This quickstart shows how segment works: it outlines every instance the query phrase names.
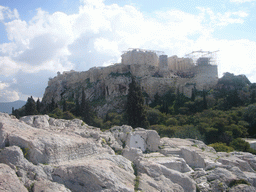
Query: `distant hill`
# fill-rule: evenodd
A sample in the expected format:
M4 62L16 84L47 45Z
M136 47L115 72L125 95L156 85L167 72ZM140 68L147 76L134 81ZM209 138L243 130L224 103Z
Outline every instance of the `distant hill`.
M20 108L26 104L26 101L25 101L17 100L19 101L9 102L4 103L6 102L0 102L0 112L4 112L10 114L12 113L12 108L13 106L15 110L16 109Z

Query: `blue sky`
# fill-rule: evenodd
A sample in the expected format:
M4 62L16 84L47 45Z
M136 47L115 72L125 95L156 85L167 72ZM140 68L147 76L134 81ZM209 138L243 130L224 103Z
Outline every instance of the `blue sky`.
M122 52L130 48L140 48L164 51L168 56L177 55L181 58L186 54L199 49L210 51L220 50L218 53L219 77L225 72L230 72L236 74L245 74L252 82L256 82L256 35L256 0L216 0L212 1L200 0L195 1L181 0L174 0L170 1L164 0L153 1L143 0L53 0L49 1L35 0L0 0L0 102L20 100L26 100L28 96L42 97L49 78L55 76L58 71L76 70L83 71L95 66L106 66L120 61Z

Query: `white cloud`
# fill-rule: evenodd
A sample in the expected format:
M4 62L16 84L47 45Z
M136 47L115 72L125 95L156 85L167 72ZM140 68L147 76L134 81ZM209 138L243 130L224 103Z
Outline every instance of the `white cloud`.
M8 83L0 81L0 102L9 102L19 100L20 97L19 96L18 92L13 90L8 87L10 87L10 83Z
M197 9L201 10L202 14L203 22L206 22L204 23L212 28L213 28L217 26L226 26L230 24L236 24L234 23L242 24L244 21L243 17L244 18L248 16L248 15L246 12L242 11L230 12L230 11L223 13L215 13L209 8L204 8L200 7ZM209 15L209 19L210 20L206 19Z
M254 57L256 48L255 42L244 40L231 41L212 38L213 31L235 23L242 24L248 15L246 12L240 11L221 13L216 13L208 8L199 8L200 14L191 14L179 10L157 11L152 17L147 16L133 6L128 5L121 7L116 4L110 5L105 5L103 0L83 0L78 13L68 15L62 12L56 12L51 14L39 8L36 15L28 22L19 19L17 10L11 11L7 8L0 6L0 21L7 17L5 12L11 12L13 16L11 21L4 21L8 37L11 42L0 45L0 75L9 76L19 75L19 73L30 73L30 75L44 71L52 72L63 71L74 69L79 70L86 70L91 67L96 66L108 65L112 63L120 62L121 53L129 48L143 48L164 51L169 55L177 55L181 57L192 51L201 49L213 51L220 49L220 58L221 68L220 73L227 71L238 73L248 73L255 68L256 71L255 62L256 58ZM9 93L16 95L14 90L20 90L19 95L29 95L29 89L25 94L21 87L26 85L17 86L27 76L23 74L21 79L18 78L15 89L8 88ZM249 64L250 68L243 69L241 62ZM197 36L197 38L191 39L192 34ZM45 82L40 85L44 89L43 86Z
M15 101L20 99L19 94L17 91L12 90L8 90L4 89L6 90L1 90L0 95L0 102L10 102Z
M4 21L6 19L18 19L19 17L19 15L17 9L15 9L12 11L7 7L1 6L0 4L0 21Z
M2 57L0 55L0 75L4 76L8 76L7 77L14 74L18 72L18 71L21 67L15 62L10 58L6 56Z
M230 2L241 3L252 2L256 0L230 0Z
M10 84L3 82L1 82L0 80L0 90L2 90L10 86L8 85Z

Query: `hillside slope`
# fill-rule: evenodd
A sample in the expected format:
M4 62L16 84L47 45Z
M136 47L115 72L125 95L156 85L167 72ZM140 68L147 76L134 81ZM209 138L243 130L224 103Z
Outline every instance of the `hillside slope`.
M128 88L131 81L131 76L135 76L137 80L140 84L145 98L149 103L153 101L156 94L162 95L166 92L171 89L175 90L179 89L183 93L189 97L191 96L191 92L194 87L198 90L208 89L216 85L218 80L217 73L217 67L212 65L202 66L195 66L194 68L190 68L189 71L185 71L177 73L168 70L161 74L159 67L145 64L134 64L130 65L118 64L106 67L96 68L96 67L84 72L78 72L72 71L59 74L48 82L48 86L45 91L42 102L46 105L51 103L53 99L55 103L60 103L64 100L74 101L77 99L81 101L82 90L85 90L86 97L95 104L94 106L99 117L100 116L104 116L109 111L121 111L124 109L125 97L128 93ZM184 74L194 74L190 76Z

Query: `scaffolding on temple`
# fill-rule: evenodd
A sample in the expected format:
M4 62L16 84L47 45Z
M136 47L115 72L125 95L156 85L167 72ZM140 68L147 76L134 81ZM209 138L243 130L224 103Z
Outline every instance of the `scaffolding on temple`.
M200 50L198 51L194 51L190 53L185 55L186 58L188 58L192 59L194 64L197 65L201 65L199 66L206 65L218 65L217 53L219 50L211 52L212 51L204 51Z
M159 56L160 55L164 55L164 52L163 51L153 50L144 49L138 48L130 48L126 51L122 51L123 55L124 54L131 51L136 51L147 52L151 52L155 53Z

